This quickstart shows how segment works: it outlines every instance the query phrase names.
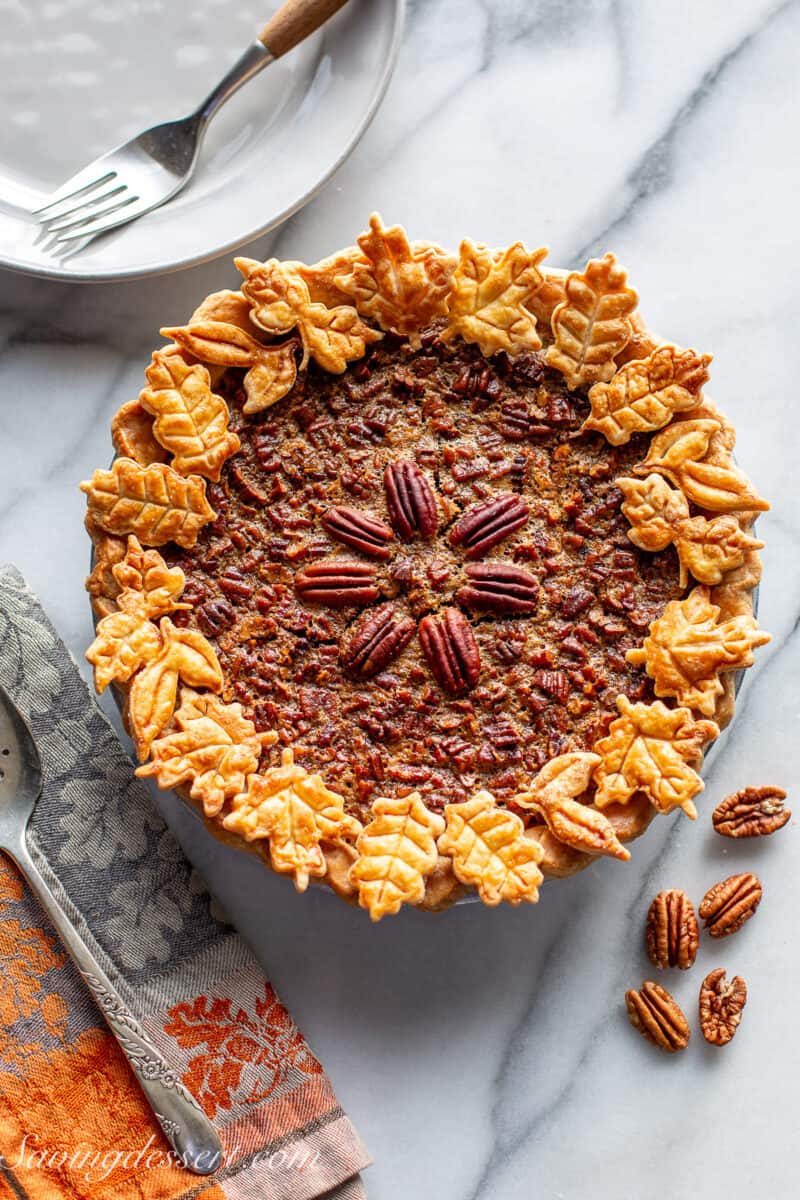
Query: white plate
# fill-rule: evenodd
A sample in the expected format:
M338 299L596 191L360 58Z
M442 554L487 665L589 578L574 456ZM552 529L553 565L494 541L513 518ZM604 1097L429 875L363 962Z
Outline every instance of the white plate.
M96 241L83 252L60 262L36 247L37 229L28 214L59 184L94 157L152 124L190 112L255 36L277 6L276 0L261 5L230 0L196 0L190 5L167 0L0 0L0 113L0 265L28 273L78 281L139 277L201 262L236 247L277 225L309 200L340 165L365 130L388 84L400 41L405 0L352 0L320 31L254 79L233 97L211 124L196 175L185 191L164 207Z

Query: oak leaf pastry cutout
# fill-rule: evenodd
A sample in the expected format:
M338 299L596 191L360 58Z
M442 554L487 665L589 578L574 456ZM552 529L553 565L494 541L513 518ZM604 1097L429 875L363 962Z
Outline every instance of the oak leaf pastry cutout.
M295 349L298 343L295 339L271 346L265 346L238 326L218 321L203 321L180 327L167 327L160 330L162 336L170 338L194 357L205 363L210 363L227 368L246 369L243 384L247 398L242 410L245 415L253 415L270 407L284 397L294 386L297 375Z
M626 444L634 433L655 431L667 424L676 413L692 409L698 405L702 388L709 378L708 366L712 356L689 349L681 351L669 344L658 347L643 359L635 359L618 369L609 382L598 382L588 391L592 411L582 428L601 432L611 445Z
M651 623L649 634L642 647L628 651L626 658L632 665L643 666L654 681L656 696L674 696L679 704L713 717L717 698L724 690L719 673L747 668L753 664L753 649L770 641L770 635L760 630L751 615L739 615L720 622L720 608L711 602L708 587L695 587L685 600L669 602L661 617Z
M226 801L243 791L247 784L247 777L257 771L262 750L278 741L275 732L258 733L251 720L245 717L240 703L224 704L213 694L197 693L188 688L182 688L180 706L174 713L175 730L155 740L151 748L151 760L137 768L135 773L141 777L155 777L159 787L166 790L188 782L191 798L202 802L206 817L218 816Z
M223 463L240 449L240 438L228 429L229 411L224 400L211 391L209 372L201 364L189 365L178 355L156 351L145 373L149 386L141 392L139 399L142 407L154 417L153 433L156 439L172 456L172 468L184 475L199 474L215 481L219 480Z
M565 282L566 297L553 311L551 322L554 342L546 352L546 363L563 374L570 389L611 380L616 370L614 358L625 348L632 334L631 316L638 303L638 294L627 285L627 275L612 253L608 253L601 259L590 260L584 272L571 272Z
M637 473L659 472L678 486L687 498L702 508L716 512L751 512L766 511L770 504L759 496L745 475L727 461L723 464L706 460L713 439L721 430L720 422L709 419L677 421L652 439L647 457L636 469Z
M177 628L168 617L163 617L159 624L161 648L158 654L134 676L129 692L127 715L131 731L140 761L148 756L153 742L166 728L173 716L179 681L193 688L204 688L217 693L223 686L222 672L213 647L201 633L191 629Z
M402 798L377 798L372 805L372 819L359 836L356 845L359 856L349 872L351 882L358 887L359 904L367 909L373 922L399 911L403 903L418 904L425 896L425 880L438 864L437 838L445 829L445 819L427 809L418 791Z
M598 855L608 855L627 862L631 854L619 841L612 825L606 816L590 805L579 803L575 798L585 792L590 785L594 769L602 761L597 754L582 752L571 752L552 758L538 773L525 791L514 795L513 804L537 813L543 817L548 828L556 839L578 851Z
M690 572L699 583L718 585L729 572L739 569L744 563L748 552L762 548L765 544L744 531L735 516L728 514L708 519L704 516L690 517L690 506L683 492L672 488L661 476L654 473L643 479L620 477L614 483L623 493L622 512L632 524L628 535L633 544L646 551L657 552L673 543L679 558L681 587L687 587Z
M474 885L484 903L493 906L505 901L515 905L523 901L534 903L538 901L538 887L544 878L538 866L543 853L537 842L525 838L524 826L520 818L509 811L498 807L493 796L488 791L479 791L474 797L463 803L447 805L445 809L446 830L437 840L440 852L451 856L454 873L461 883Z
M695 721L689 708L668 709L660 700L651 704L633 703L623 694L616 699L620 716L611 723L607 736L596 743L594 749L601 759L593 772L596 784L595 805L601 809L613 804L627 804L638 791L645 793L659 812L668 813L678 806L693 820L698 812L691 799L704 789L704 782L691 764L698 762L703 746L719 735L719 727L711 720Z
M520 241L504 250L492 251L465 238L461 244L458 264L453 274L447 305L449 317L441 336L445 342L459 336L466 342L477 344L482 353L487 356L503 351L511 357L539 349L542 343L536 327L536 318L526 305L545 281L539 265L547 253L546 247L530 252Z
M374 213L370 217L369 230L357 239L364 260L348 260L348 269L333 275L336 287L350 298L361 315L376 322L382 329L408 338L412 348L419 348L421 330L437 317L445 313L453 262L431 245L411 246L403 228L399 226L385 227L379 215Z
M207 501L204 480L198 475L181 475L169 465L156 463L144 468L131 459L117 458L109 470L97 469L89 481L81 482L80 487L88 496L88 516L107 532L117 534L134 534L144 543L151 546L159 546L171 541L186 549L194 547L201 527L216 516Z
M242 290L252 306L251 318L256 325L272 336L287 334L296 328L302 341L303 353L300 369L304 370L312 357L323 370L340 375L350 361L363 357L367 345L380 339L383 335L363 322L356 309L348 305L341 305L331 308L311 300L308 286L299 273L286 264L273 260L263 263L238 257L234 262L244 277Z
M156 550L143 550L136 537L129 537L125 557L111 568L113 577L120 590L116 599L117 610L106 615L98 622L95 639L85 654L87 659L93 666L96 691L101 694L111 682L123 683L128 681L134 673L157 656L161 648L161 638L153 619L190 606L177 602L185 583L184 573L178 568L169 568Z
M293 749L283 749L281 765L249 777L247 789L232 799L232 811L221 822L225 829L238 833L248 842L268 838L273 869L281 873L294 875L296 890L306 891L311 877L322 877L326 871L326 862L320 843L356 837L361 831L360 823L345 813L343 797L326 787L320 775L310 774L300 765L295 763Z

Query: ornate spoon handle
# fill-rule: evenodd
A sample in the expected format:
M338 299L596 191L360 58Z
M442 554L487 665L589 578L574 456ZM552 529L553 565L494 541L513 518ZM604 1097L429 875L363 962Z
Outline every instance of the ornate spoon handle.
M217 1132L197 1102L152 1044L76 930L34 863L23 840L8 850L29 883L90 990L104 1018L130 1064L164 1134L185 1167L196 1174L208 1175L219 1169L222 1159L222 1146Z

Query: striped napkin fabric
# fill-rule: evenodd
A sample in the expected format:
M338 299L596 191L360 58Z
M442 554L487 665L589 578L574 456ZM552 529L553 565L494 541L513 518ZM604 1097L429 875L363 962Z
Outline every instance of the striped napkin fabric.
M314 1200L364 1200L366 1193L358 1172L371 1160L337 1100L328 1077L240 937L214 915L214 904L156 810L146 786L135 778L130 760L40 606L14 567L0 567L0 679L31 726L44 764L44 788L33 817L28 843L43 875L154 1044L213 1120L224 1144L224 1164L214 1176L195 1176L175 1161L124 1058L78 974L15 867L0 854L0 1200Z

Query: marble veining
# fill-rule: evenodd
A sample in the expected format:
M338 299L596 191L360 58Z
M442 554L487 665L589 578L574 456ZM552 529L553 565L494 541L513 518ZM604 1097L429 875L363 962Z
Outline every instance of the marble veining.
M243 252L312 259L350 241L375 206L417 235L454 245L463 232L496 245L521 237L550 244L552 261L569 266L609 247L626 263L653 328L714 355L711 393L738 426L740 462L774 504L758 525L766 544L759 619L774 635L740 694L738 717L707 766L700 819L661 818L635 847L629 865L602 861L570 882L546 884L539 907L489 911L474 904L435 918L404 913L377 926L320 892L296 898L289 884L210 842L193 817L168 797L160 801L196 864L253 945L332 1075L341 1098L377 1160L365 1177L373 1200L409 1195L455 1200L655 1200L760 1196L788 1200L797 1192L794 1154L800 1105L794 999L800 980L794 917L800 904L796 821L764 844L728 843L711 832L708 812L726 793L746 784L780 783L798 809L800 569L795 358L800 161L793 149L800 111L796 61L800 19L798 0L713 0L703 5L651 0L413 0L396 75L373 126L330 187L279 231ZM88 555L76 482L110 457L108 422L117 405L136 394L159 324L181 321L204 293L234 282L231 264L220 261L156 281L80 287L0 274L0 554L24 570L78 657L90 637L90 621L81 586ZM745 868L761 875L765 897L757 917L727 943L703 941L695 969L664 979L693 1021L693 1042L679 1057L659 1056L628 1028L622 1004L624 990L653 974L643 951L643 920L650 897L663 886L683 886L696 902L713 881ZM721 964L746 978L751 994L739 1034L723 1052L704 1046L696 1025L697 992L705 972Z

